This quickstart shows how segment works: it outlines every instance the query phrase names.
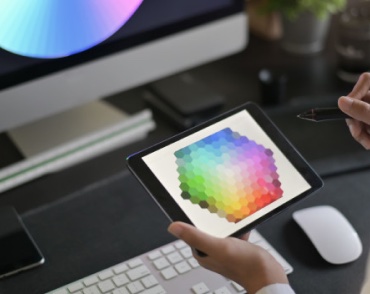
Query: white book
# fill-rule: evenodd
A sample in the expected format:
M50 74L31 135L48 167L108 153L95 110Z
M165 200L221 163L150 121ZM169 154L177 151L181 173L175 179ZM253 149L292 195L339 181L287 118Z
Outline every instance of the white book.
M49 173L55 172L113 150L146 137L149 131L155 129L155 123L152 118L152 114L150 110L144 110L140 112L132 115L127 115L124 120L120 121L109 127L76 139L64 144L30 157L6 167L0 170L0 193Z

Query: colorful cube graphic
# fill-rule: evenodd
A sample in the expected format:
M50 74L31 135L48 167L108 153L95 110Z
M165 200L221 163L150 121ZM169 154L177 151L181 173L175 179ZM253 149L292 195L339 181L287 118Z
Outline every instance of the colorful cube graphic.
M283 196L283 192L272 151L228 128L226 128L175 152L178 176L182 198L209 211L230 222L236 223L271 203Z

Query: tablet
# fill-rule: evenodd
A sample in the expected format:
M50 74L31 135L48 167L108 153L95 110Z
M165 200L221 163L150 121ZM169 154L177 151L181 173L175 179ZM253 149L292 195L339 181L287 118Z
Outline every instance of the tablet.
M173 221L182 221L192 224L202 231L217 237L237 236L251 229L262 222L319 189L323 186L323 182L307 162L273 123L256 104L247 103L237 108L128 157L127 162L129 168L168 217Z

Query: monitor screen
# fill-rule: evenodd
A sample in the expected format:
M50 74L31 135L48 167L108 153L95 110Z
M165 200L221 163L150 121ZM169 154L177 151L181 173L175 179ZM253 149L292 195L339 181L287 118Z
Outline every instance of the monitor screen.
M106 30L102 30L99 36L91 36L90 32L98 29L93 22L94 17L78 19L78 14L69 11L80 10L81 16L102 4L102 9L94 12L99 16L100 11L110 18L123 9L105 11L102 3L98 0L94 3L83 1L78 5L73 1L61 1L55 5L43 5L42 1L37 5L21 8L24 1L5 1L1 4L0 17L5 20L0 29L0 131L4 131L59 112L166 76L238 51L245 47L247 40L246 16L244 12L242 0L220 0L206 1L188 0L124 1L112 0L117 6L135 2L135 6L127 7L127 16L118 16L116 23ZM76 31L75 39L63 38L62 34ZM78 32L86 37L80 45ZM92 4L83 6L84 2ZM64 15L71 17L66 20ZM1 30L6 27L6 32Z

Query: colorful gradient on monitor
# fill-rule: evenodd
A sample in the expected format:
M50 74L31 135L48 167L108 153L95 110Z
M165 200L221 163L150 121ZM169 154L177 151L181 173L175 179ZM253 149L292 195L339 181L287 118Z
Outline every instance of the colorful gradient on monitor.
M57 58L71 55L88 49L102 42L112 35L128 21L140 5L143 0L31 0L0 0L0 47L15 54L31 57L42 58Z
M236 223L278 199L283 195L275 161L271 150L228 128L226 128L175 152L178 176L182 198L225 219L230 222Z

